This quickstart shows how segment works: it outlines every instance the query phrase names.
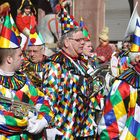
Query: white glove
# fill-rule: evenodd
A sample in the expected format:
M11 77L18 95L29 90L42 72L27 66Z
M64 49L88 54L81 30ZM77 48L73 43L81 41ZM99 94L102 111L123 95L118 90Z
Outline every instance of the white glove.
M48 126L48 122L47 121L44 117L41 119L37 119L36 115L34 118L33 116L30 120L29 118L28 125L26 131L30 132L28 133L36 134L40 133L44 128Z
M23 35L24 33L26 37L27 35L27 38L30 34L30 30L29 29L25 27L23 30Z
M55 128L50 128L52 129L46 129L47 135L47 140L55 140L55 136L58 135L63 135L60 131Z

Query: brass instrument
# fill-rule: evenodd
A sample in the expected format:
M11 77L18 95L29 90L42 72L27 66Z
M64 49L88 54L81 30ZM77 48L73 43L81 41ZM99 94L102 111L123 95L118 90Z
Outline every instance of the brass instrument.
M95 68L95 69L92 75L97 76L95 75L99 75L97 74L101 75L105 76L107 72L111 72L110 67L110 63L104 63L106 64L101 64Z
M97 76L92 76L92 78L88 81L89 83L89 88L90 92L89 90L89 96L87 97L91 98L96 94L103 90L105 87L105 78L101 75L95 75Z
M91 98L96 94L103 90L104 89L106 85L105 78L106 73L110 71L110 64L108 63L104 64L99 65L101 66L96 67L94 71L91 75L92 78L90 78L89 83L89 85L92 87L89 89L92 89L91 93L89 97L90 98Z
M17 117L24 117L22 116L27 117L29 112L36 113L37 113L37 111L35 107L27 103L26 103L19 101L12 100L11 98L8 98L4 96L0 95L0 103L4 103L10 105L10 107L8 111L10 111Z

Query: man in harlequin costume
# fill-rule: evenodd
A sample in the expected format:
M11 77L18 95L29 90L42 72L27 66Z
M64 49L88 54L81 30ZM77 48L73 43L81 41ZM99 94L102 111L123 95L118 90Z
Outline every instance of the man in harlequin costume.
M27 76L20 72L18 70L22 62L22 53L15 33L12 27L11 20L9 15L5 16L5 21L1 32L0 41L0 119L0 139L3 140L18 140L23 139L21 140L26 140L30 139L31 140L44 138L42 132L44 128L48 126L53 117L53 114L49 107L49 102L44 98L44 94L36 88L35 88L31 82L27 77ZM17 100L18 104L14 105ZM31 109L26 108L28 107L29 105ZM26 103L24 106L22 105ZM4 99L7 98L6 100Z
M139 43L140 39L139 38L140 28L139 24L136 26L136 30L133 37L133 43L130 49L129 56L131 60L132 67L125 71L117 78L112 86L109 94L107 98L106 99L105 105L102 117L98 126L98 129L99 139L104 140L109 140L107 139L115 140L119 139L120 140L125 140L140 139L140 110L140 54Z
M36 18L33 11L34 10L33 6L29 0L22 0L22 3L20 9L19 7L19 12L16 18L16 24L20 32L21 32L27 36L36 32L36 28L37 24Z
M54 123L52 123L52 127L56 127L62 134L62 136L55 136L59 139L64 140L68 140L79 139L79 138L83 139L90 136L93 138L95 131L96 125L94 121L94 111L97 104L96 100L94 96L92 96L92 84L90 88L89 83L90 77L87 73L87 62L81 55L83 51L84 41L84 37L82 31L79 27L75 28L73 20L68 16L67 17L68 20L67 25L70 20L71 28L64 28L62 19L62 32L63 34L59 42L59 44L61 51L48 58L49 61L46 65L46 72L44 75L43 87L43 91L46 92L46 96L50 101L52 107L55 113ZM47 128L47 135L49 130Z
M21 67L21 71L25 72L26 74L35 86L39 88L41 90L42 85L43 71L43 67L46 62L47 56L44 54L45 50L45 43L44 43L42 38L40 34L36 32L34 34L30 34L29 39L28 46L26 50L25 49L26 54L25 52L25 57L23 63Z

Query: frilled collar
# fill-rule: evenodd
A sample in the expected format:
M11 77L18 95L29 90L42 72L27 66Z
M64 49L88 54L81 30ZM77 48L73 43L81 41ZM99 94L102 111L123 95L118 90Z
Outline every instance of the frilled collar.
M121 75L118 77L118 79L123 80L125 81L133 87L136 88L140 88L140 66L138 65L134 66L134 67L127 70Z
M22 73L18 72L14 72L16 73L12 76L6 76L0 75L0 85L4 86L6 88L16 90L16 91L20 89L25 85L26 81L26 76Z
M81 57L73 57L69 55L69 54L62 50L61 49L61 53L65 55L66 56L70 57L71 59L76 60L80 58Z
M75 66L69 59L65 54L64 56L64 52L63 54L61 50L60 52L57 53L50 57L49 56L49 61L53 61L60 64L61 66L68 70L74 70L74 72L78 73L76 74L80 74L78 71L78 70ZM82 55L80 56L79 57L75 59L71 58L78 64L79 64L79 65L83 71L84 72L86 73L88 69L88 62Z
M41 72L44 64L45 62L46 61L39 63L34 63L27 59L25 59L23 63L22 68L23 71L26 70L38 72Z

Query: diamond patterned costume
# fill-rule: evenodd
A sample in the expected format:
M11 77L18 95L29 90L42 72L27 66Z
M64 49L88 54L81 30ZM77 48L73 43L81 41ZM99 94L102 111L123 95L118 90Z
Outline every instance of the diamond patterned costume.
M46 93L46 94L55 113L54 124L51 125L53 125L59 129L63 134L62 140L63 139L71 140L77 137L81 136L79 137L93 136L94 134L95 129L96 125L94 121L95 109L99 107L97 101L95 97L89 98L90 90L91 90L88 85L88 81L92 78L88 75L83 76L77 68L66 55L69 55L62 51L61 51L51 57L50 61L46 65L46 73L44 79L43 85L43 89ZM80 57L81 58L72 58L74 62L78 65L83 72L86 73L87 69L87 61L84 59Z
M140 84L140 75L136 68L137 67L126 70L121 76L120 76L118 80L115 81L109 94L106 100L105 107L103 113L103 115L98 127L99 136L101 140L106 140L111 139L116 140L114 139L127 140L135 140L140 138L140 91L139 92Z
M0 75L0 95L1 95L8 98L12 100L19 101L27 103L36 107L38 111L38 117L40 120L43 116L49 123L54 115L50 109L49 103L48 101L44 99L44 94L34 87L28 78L23 74L19 72L17 72L12 76L4 76ZM5 101L0 100L0 139L3 140L17 140L21 139L23 140L34 139L31 134L27 133L25 130L27 126L28 122L26 118L28 118L26 116L22 116L18 117L11 111L10 112L10 107L11 105L4 102ZM35 137L39 139L41 139L42 136L39 138L39 136Z

